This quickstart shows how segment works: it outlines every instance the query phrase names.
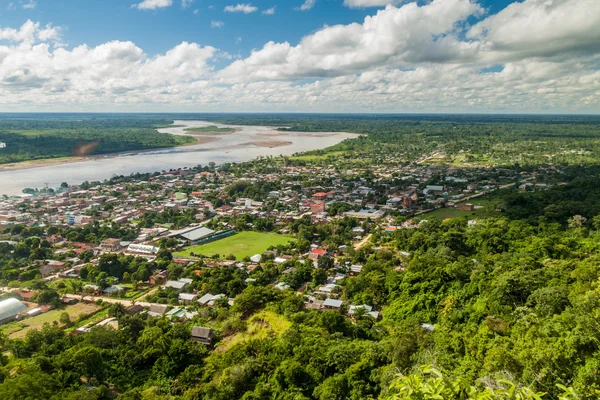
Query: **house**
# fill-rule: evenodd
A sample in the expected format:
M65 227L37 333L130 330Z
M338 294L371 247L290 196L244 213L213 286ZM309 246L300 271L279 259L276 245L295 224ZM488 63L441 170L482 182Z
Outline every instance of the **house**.
M180 303L185 304L190 304L198 298L198 296L197 294L189 293L180 293L178 297Z
M223 298L226 298L225 294L221 294L213 295L209 293L207 293L198 299L198 303L202 306L213 306L216 300ZM230 305L232 304L230 301Z
M425 194L442 195L446 190L445 186L435 185L427 185L424 191Z
M262 256L259 254L257 254L251 257L250 258L251 261L255 263L259 263L261 260Z
M341 310L342 304L343 304L342 300L338 300L327 298L323 303L323 309L330 310Z
M191 340L201 343L210 347L215 336L214 332L210 328L194 326L192 329Z
M461 204L457 206L456 207L457 210L466 211L473 211L475 206L473 204L469 203L464 203L466 204Z
M139 313L143 311L144 310L143 306L139 305L140 304L135 304L125 309L125 314L130 315L134 315Z
M118 294L118 293L126 290L128 288L121 286L117 285L113 285L108 287L103 290L104 294L110 295L114 295Z
M120 240L121 239L112 238L108 238L110 239L105 239L102 243L100 247L101 247L102 251L109 252L113 252L117 251L121 249Z
M167 305L155 304L151 304L148 310L148 314L151 316L162 316L166 311L168 307Z
M363 267L364 266L358 265L351 265L350 268L350 272L354 274L358 274L362 271Z
M311 209L311 213L316 215L317 214L324 213L325 211L325 204L322 200L318 202L313 203L310 205Z
M185 281L180 280L176 281L171 280L166 283L165 288L172 288L178 291L183 291L185 288L189 283Z
M327 255L327 250L323 249L311 249L309 253L308 258L314 261L317 261L319 258Z

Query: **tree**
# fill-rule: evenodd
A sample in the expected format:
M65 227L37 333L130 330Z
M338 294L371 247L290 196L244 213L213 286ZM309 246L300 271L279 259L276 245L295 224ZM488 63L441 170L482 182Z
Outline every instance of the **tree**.
M71 326L71 320L69 314L66 312L62 312L59 319L60 323L67 327Z

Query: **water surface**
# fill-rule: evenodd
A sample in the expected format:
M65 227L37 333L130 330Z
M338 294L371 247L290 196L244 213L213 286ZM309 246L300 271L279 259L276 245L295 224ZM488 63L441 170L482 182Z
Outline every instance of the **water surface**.
M14 195L22 193L22 189L27 187L40 188L47 184L51 187L57 187L63 182L78 184L85 181L101 181L115 175L127 175L138 172L144 173L167 170L183 167L193 167L199 164L206 165L211 162L218 163L247 161L262 156L291 155L298 152L325 148L336 144L347 138L356 136L352 134L339 132L321 133L295 132L281 132L272 127L256 126L226 125L203 121L184 121L176 120L173 125L184 125L184 127L174 127L159 129L159 131L178 135L188 135L184 128L210 126L235 128L236 132L232 134L213 136L219 139L212 142L182 147L130 153L117 155L96 156L76 162L42 166L18 170L0 171L0 194Z

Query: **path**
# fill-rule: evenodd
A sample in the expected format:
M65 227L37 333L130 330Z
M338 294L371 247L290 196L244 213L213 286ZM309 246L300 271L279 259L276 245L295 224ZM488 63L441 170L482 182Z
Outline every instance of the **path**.
M354 245L354 249L356 250L360 248L368 242L372 235L373 234L368 234L366 237L359 242Z

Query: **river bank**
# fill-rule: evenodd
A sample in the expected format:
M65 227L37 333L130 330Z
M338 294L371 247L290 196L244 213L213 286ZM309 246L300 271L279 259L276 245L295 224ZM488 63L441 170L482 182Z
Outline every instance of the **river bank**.
M182 167L192 167L200 164L248 161L261 156L271 156L290 155L300 152L326 148L358 135L341 132L292 132L278 131L276 127L260 126L225 125L204 121L184 121L176 120L172 126L158 129L159 132L196 137L197 142L178 147L142 150L100 155L28 161L0 166L0 194L16 195L21 193L25 187L42 188L47 182L50 187L57 187L62 182L78 184L84 181L101 181L115 175L128 175L134 173L148 173ZM191 134L184 129L209 127L236 129L233 133L225 135L212 135L208 132L200 135Z

